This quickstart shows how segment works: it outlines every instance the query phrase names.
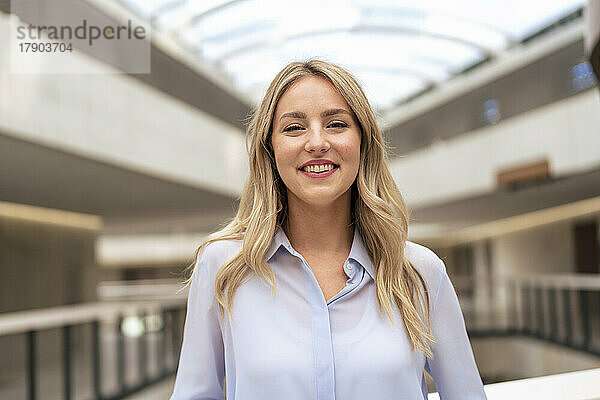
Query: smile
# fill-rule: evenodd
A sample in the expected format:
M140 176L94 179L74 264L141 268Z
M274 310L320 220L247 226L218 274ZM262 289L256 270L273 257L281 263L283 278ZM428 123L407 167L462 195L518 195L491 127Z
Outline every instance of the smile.
M298 170L309 177L314 178L324 178L329 176L339 169L339 166L332 164L325 164L321 165L310 165Z

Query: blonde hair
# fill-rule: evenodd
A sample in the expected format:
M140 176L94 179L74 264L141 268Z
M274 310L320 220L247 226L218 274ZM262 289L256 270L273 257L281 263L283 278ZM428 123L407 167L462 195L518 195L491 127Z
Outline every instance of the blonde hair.
M222 317L225 307L231 315L233 299L236 290L252 273L266 280L271 286L274 295L276 284L272 269L264 259L278 225L282 226L287 220L287 193L276 167L271 141L273 118L278 101L291 84L306 75L319 76L328 79L344 98L355 115L361 128L360 164L357 178L352 185L352 219L362 237L374 265L377 302L380 315L382 306L393 324L392 303L397 306L413 348L421 350L428 357L432 357L431 346L434 341L431 331L429 314L430 298L424 279L404 255L404 251L408 230L408 218L406 206L387 166L387 148L376 122L374 113L361 87L350 73L337 65L316 59L304 62L293 62L284 67L270 84L262 101L253 114L246 133L246 146L249 156L249 175L244 187L236 215L226 226L210 235L197 249L194 262L189 266L193 270L201 250L209 243L221 240L244 240L240 250L218 270L215 281L215 294Z

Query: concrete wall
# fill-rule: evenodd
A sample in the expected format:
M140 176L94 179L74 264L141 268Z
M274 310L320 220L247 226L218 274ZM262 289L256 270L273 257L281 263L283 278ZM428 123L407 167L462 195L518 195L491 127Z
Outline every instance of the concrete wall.
M0 132L22 139L136 171L228 195L239 195L248 170L243 131L188 104L145 84L136 78L123 74L92 58L76 54L64 54L85 70L95 70L90 74L45 74L43 69L45 53L39 53L39 73L13 73L10 63L10 17L0 12Z
M544 273L562 273L575 272L574 262L573 221L564 221L556 223L497 237L492 239L492 257L493 273L500 275L514 275Z
M63 305L96 300L97 271L95 263L94 244L97 233L93 231L25 221L0 216L0 312L6 312Z
M557 176L585 171L600 166L600 93L595 90L589 90L580 94L533 110L505 120L496 125L476 130L446 141L440 141L429 147L411 153L407 156L391 161L393 175L408 204L422 206L471 195L492 192L496 187L496 176L499 171L543 158L549 161L552 175Z

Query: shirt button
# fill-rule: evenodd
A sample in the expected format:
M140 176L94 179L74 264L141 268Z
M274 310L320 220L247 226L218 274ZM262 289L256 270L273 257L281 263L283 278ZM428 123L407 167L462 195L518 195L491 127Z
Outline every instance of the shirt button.
M346 267L348 270L352 270L352 265L348 264L347 263Z

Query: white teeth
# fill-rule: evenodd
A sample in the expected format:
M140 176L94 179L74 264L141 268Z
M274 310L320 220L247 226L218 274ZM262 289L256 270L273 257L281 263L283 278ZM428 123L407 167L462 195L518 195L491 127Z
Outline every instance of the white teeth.
M303 168L301 169L307 172L321 172L333 170L334 166L333 164L322 164L320 165L310 165Z

